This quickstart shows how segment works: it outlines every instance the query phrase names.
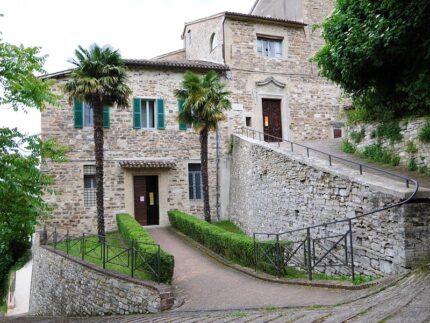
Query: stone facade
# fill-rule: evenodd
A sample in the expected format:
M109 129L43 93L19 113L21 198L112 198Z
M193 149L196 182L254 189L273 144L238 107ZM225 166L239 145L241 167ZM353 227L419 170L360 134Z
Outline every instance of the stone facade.
M400 157L400 165L407 166L410 160L414 158L418 166L425 166L430 167L430 143L422 143L418 138L419 132L429 120L426 118L417 118L417 119L401 121L399 124L401 128L402 139L400 142L392 143L388 140L383 140L382 145L389 150ZM367 146L377 143L378 139L376 138L372 138L372 133L374 133L379 124L377 123L373 123L369 124L347 125L347 136L350 142L354 144L359 150L363 150ZM364 130L364 137L360 142L356 144L351 140L350 135L353 132L360 132ZM416 152L408 152L407 147L412 144L416 147Z
M173 292L170 286L143 281L105 270L100 267L84 262L79 259L44 246L39 246L36 238L33 247L33 269L30 302L30 314L40 316L85 316L140 313L153 313L169 309L173 304Z
M176 119L178 112L178 103L173 94L174 89L178 88L184 72L162 72L154 70L135 69L129 72L129 80L133 93L132 97L153 98L164 98L166 129L133 129L132 113L131 108L121 111L111 108L110 117L110 128L105 130L105 206L107 231L116 229L115 214L124 211L134 215L133 194L133 175L159 175L160 207L160 224L168 224L167 211L173 208L183 209L200 216L202 209L202 202L188 199L188 163L200 162L200 145L198 136L193 129L179 130L179 125ZM60 107L49 108L42 113L42 133L45 138L54 138L61 144L69 148L68 163L49 163L44 166L43 170L55 176L55 189L60 195L54 194L46 198L55 209L50 222L56 225L76 227L91 232L96 226L96 206L84 207L83 165L94 165L93 127L87 127L75 130L73 122L73 108L65 97L60 102ZM119 160L146 158L160 158L167 157L176 159L176 167L169 169L125 169L120 167ZM209 150L210 192L212 211L216 215L216 164L215 133L209 136ZM58 88L66 80L58 81Z
M247 119L253 129L263 132L262 99L279 99L281 104L282 137L295 140L327 138L331 136L332 126L340 107L338 88L319 77L309 59L322 43L320 35L304 24L230 13L222 13L185 24L183 32L184 49L156 57L152 62L184 62L208 61L222 64L229 70L220 72L227 88L231 93L232 110L227 113L227 120L219 124L218 134L211 133L209 140L209 161L210 203L213 217L227 217L229 198L229 162L228 155L230 136L237 128L246 126ZM129 83L133 91L132 96L148 99L164 99L166 125L165 129L132 129L132 108L121 111L111 109L110 129L105 129L105 197L106 225L108 230L115 229L115 213L124 211L134 215L133 175L158 175L160 224L168 224L166 211L174 207L202 217L202 201L189 200L188 164L200 162L200 147L198 135L192 130L180 130L177 121L178 103L172 92L178 88L187 68L173 65L149 66L129 65ZM42 169L56 178L55 190L60 194L46 197L55 208L49 223L93 231L96 224L96 208L84 206L83 167L94 164L92 128L75 129L73 122L73 107L64 96L60 101L60 107L50 107L42 113L42 134L44 138L55 138L61 144L70 147L69 163L48 163ZM119 160L140 158L174 158L177 165L171 168L151 168L129 169L120 167ZM256 44L258 35L282 38L282 58L263 57L257 53ZM313 1L301 4L304 22L312 24L324 18L330 12L333 2L329 1L315 5ZM67 79L67 74L61 75L57 73L54 77L58 79L57 93L61 95L60 87ZM198 69L199 74L206 72L209 68ZM215 40L213 49L210 41L213 34Z
M250 234L257 232L265 232L276 233L339 220L365 213L381 207L397 203L404 199L404 193L399 195L387 193L383 188L357 181L355 173L340 175L313 165L311 160L303 159L298 156L273 149L264 144L234 135L234 146L232 158L230 184L230 219ZM428 202L418 201L362 218L353 222L354 256L356 272L372 275L381 275L402 272L406 268L430 258L429 242L430 238L430 211ZM338 234L344 234L348 229L348 223L341 223L311 230L312 238L325 237ZM286 239L292 240L303 238L305 230L289 235Z

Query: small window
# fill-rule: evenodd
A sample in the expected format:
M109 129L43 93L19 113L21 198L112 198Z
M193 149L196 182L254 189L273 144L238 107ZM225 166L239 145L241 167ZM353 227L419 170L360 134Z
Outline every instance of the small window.
M189 46L190 44L191 46L191 30L189 30L188 29L186 38Z
M342 129L340 128L333 128L333 138L341 138L342 136Z
M201 164L188 164L189 187L189 196L190 200L201 200L202 198L202 183L201 168Z
M141 103L141 122L142 128L155 128L155 101L153 100L142 100Z
M94 165L85 165L84 168L84 205L87 207L95 206L96 204L96 177L95 173L96 173Z
M212 34L210 38L210 50L212 51L216 48L217 44L217 38L215 33L212 33Z
M246 117L246 127L251 127L252 125L251 121L251 117Z
M280 39L274 39L259 37L257 37L257 53L265 57L275 57L279 58L282 57L282 40Z
M85 101L83 105L84 119L84 127L93 127L94 123L94 115L92 106L88 103L86 102Z

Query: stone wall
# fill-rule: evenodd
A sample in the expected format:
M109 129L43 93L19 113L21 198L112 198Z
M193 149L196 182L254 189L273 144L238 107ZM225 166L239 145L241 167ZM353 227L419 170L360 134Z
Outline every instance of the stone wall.
M158 312L169 309L173 304L173 294L171 286L136 279L103 269L95 265L88 263L47 246L39 246L37 235L33 247L33 269L30 302L30 314L40 316L85 316Z
M223 45L224 41L223 28L224 19L223 15L216 15L212 17L214 18L199 20L190 23L186 23L184 36L185 40L186 59L193 60L198 60L211 61L220 63L224 63L223 52ZM211 49L211 38L212 34L215 34L215 48Z
M356 173L341 175L314 165L311 160L270 148L265 144L234 135L234 146L231 165L230 192L230 219L250 234L257 232L266 232L277 233L352 217L378 208L396 203L404 198L405 194L392 194L381 188L356 180ZM354 255L357 272L373 275L381 275L401 272L417 262L430 258L429 240L430 234L430 209L428 201L417 201L398 208L393 208L353 222ZM323 237L336 234L343 234L348 230L347 222L311 230L312 237ZM285 238L292 240L303 237L304 232L301 231Z
M252 128L263 132L262 109L262 98L269 98L280 99L282 103L282 121L283 137L295 140L307 140L327 138L332 137L332 122L336 120L337 115L341 106L339 89L333 84L318 76L314 65L309 62L314 50L311 45L307 27L289 27L230 19L226 19L225 24L225 62L231 69L228 87L232 94L232 101L243 105L243 111L239 117L239 122L235 119L236 125L245 126L245 117L252 117ZM283 38L283 54L281 58L263 57L257 53L256 45L257 35L266 35ZM285 86L276 90L269 86L261 85L267 78L272 78Z
M418 166L425 166L430 167L430 143L422 143L418 138L419 131L421 130L428 121L428 118L416 118L418 119L400 121L399 124L401 128L402 139L398 142L392 143L388 140L382 140L382 145L393 153L400 157L400 165L407 166L410 160L414 158ZM373 135L380 123L373 123L369 124L347 125L347 137L350 142L356 146L359 150L363 150L367 146L378 143L378 139ZM352 132L360 132L364 130L364 137L359 143L355 143L350 137ZM415 147L417 152L408 152L407 148L412 142Z

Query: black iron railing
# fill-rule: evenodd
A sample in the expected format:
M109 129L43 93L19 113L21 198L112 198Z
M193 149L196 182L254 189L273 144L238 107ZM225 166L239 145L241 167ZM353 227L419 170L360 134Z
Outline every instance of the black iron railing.
M337 268L332 272L348 274L355 280L353 225L361 218L399 206L409 202L415 196L419 189L419 183L414 179L395 173L333 155L305 145L267 134L248 128L239 128L239 134L259 141L278 142L278 147L283 142L289 143L292 153L296 146L304 148L308 159L313 151L326 157L330 167L336 159L344 164L351 164L362 176L366 169L384 176L389 176L404 182L408 189L412 183L414 188L410 195L402 201L351 217L278 233L259 232L253 233L255 266L257 270L259 261L271 264L278 276L284 275L289 266L296 267L307 272L308 278L312 280L314 272L326 272L328 268ZM274 239L279 247L272 249L279 252L266 253L261 245L265 239ZM280 242L286 240L290 241L288 248L279 248Z
M160 245L144 242L137 240L128 241L122 238L116 237L109 235L101 236L96 234L84 233L79 232L69 229L61 229L56 227L50 228L45 227L41 233L41 244L51 246L56 250L60 250L66 253L80 258L83 260L101 265L105 269L114 266L125 268L125 270L119 271L132 277L140 276L139 272L153 277L158 282L160 282L161 276L161 269L160 256L161 250ZM151 246L155 247L155 251L144 251L143 246Z

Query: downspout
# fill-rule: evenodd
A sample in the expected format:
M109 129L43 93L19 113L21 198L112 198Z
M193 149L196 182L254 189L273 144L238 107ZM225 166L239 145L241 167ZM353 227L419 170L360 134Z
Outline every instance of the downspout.
M218 126L216 129L216 191L217 189L216 196L216 212L217 220L220 221L220 202L219 204L220 197L219 178L219 135Z

